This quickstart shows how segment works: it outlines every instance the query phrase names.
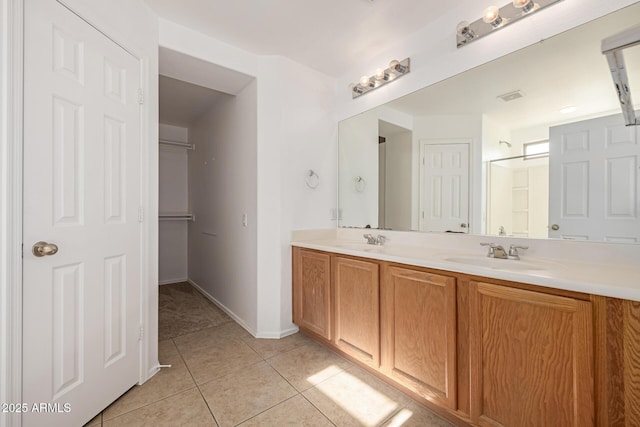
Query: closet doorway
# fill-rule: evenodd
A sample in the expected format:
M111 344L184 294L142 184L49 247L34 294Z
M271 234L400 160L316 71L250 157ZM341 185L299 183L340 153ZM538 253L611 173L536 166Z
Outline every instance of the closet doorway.
M160 48L159 109L159 286L187 282L248 330L253 330L257 295L257 257L256 253L257 239L257 86L255 78L167 49ZM162 339L164 325L160 323L159 335ZM189 311L188 306L174 309ZM162 291L159 299L162 306Z

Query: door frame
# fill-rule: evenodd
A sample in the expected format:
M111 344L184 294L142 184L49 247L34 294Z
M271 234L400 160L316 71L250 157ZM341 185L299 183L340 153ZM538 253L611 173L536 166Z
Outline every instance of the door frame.
M24 9L25 0L0 0L0 105L0 236L0 280L0 377L8 379L0 385L0 402L22 403L22 302L23 283L22 278L23 178L23 130L24 108L23 101ZM155 331L155 327L151 327L155 317L150 311L150 302L157 301L157 291L153 293L154 284L150 282L158 275L153 273L156 258L157 240L153 229L156 223L153 214L157 212L157 198L152 197L151 189L154 185L150 162L154 147L147 118L153 104L149 102L143 102L140 111L140 137L141 143L140 174L141 178L140 205L145 213L140 236L140 276L141 290L140 323L144 331ZM149 80L150 58L129 41L120 37L105 23L103 18L75 0L56 0L135 57L140 65L140 85L145 94L151 93ZM159 370L156 352L157 337L145 332L140 344L139 383L143 383ZM0 414L0 427L21 426L21 414L16 413ZM151 355L156 359L155 364L149 362Z
M468 233L471 233L471 224L473 216L473 208L472 204L473 196L473 189L471 185L473 171L471 167L473 158L473 140L470 138L439 138L435 139L419 139L419 154L418 163L419 167L418 196L419 201L418 206L418 218L419 230L422 231L425 225L425 219L423 215L424 209L424 178L425 166L424 162L425 152L425 146L430 145L464 144L468 146L468 162L467 166L468 174L468 198L467 202L468 208L467 214L468 218Z

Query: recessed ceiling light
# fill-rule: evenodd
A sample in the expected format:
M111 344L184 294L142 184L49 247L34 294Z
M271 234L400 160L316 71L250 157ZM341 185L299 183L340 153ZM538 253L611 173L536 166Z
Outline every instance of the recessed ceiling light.
M565 114L571 113L576 111L578 107L574 106L567 106L560 109L560 113Z

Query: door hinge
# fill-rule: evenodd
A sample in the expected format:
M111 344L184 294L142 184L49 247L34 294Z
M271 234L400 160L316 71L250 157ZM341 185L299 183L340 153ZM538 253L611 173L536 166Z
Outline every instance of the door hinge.
M141 88L139 88L138 91L138 102L140 105L144 104L145 99L144 94L144 90Z
M421 212L422 219L424 219L425 215L424 216L424 211Z
M138 212L138 220L139 222L143 222L144 218L144 207L140 206L139 205Z
M142 341L144 336L144 329L142 325L140 325L139 328L139 332L138 341Z

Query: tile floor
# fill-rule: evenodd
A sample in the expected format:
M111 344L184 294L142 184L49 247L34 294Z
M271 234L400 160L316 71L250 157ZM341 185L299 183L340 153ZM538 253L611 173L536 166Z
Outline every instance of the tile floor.
M298 333L279 340L255 339L187 283L160 287L159 356L160 364L171 364L172 368L165 368L144 384L131 389L91 421L88 426L315 426L452 426L449 423L363 370L324 347Z

